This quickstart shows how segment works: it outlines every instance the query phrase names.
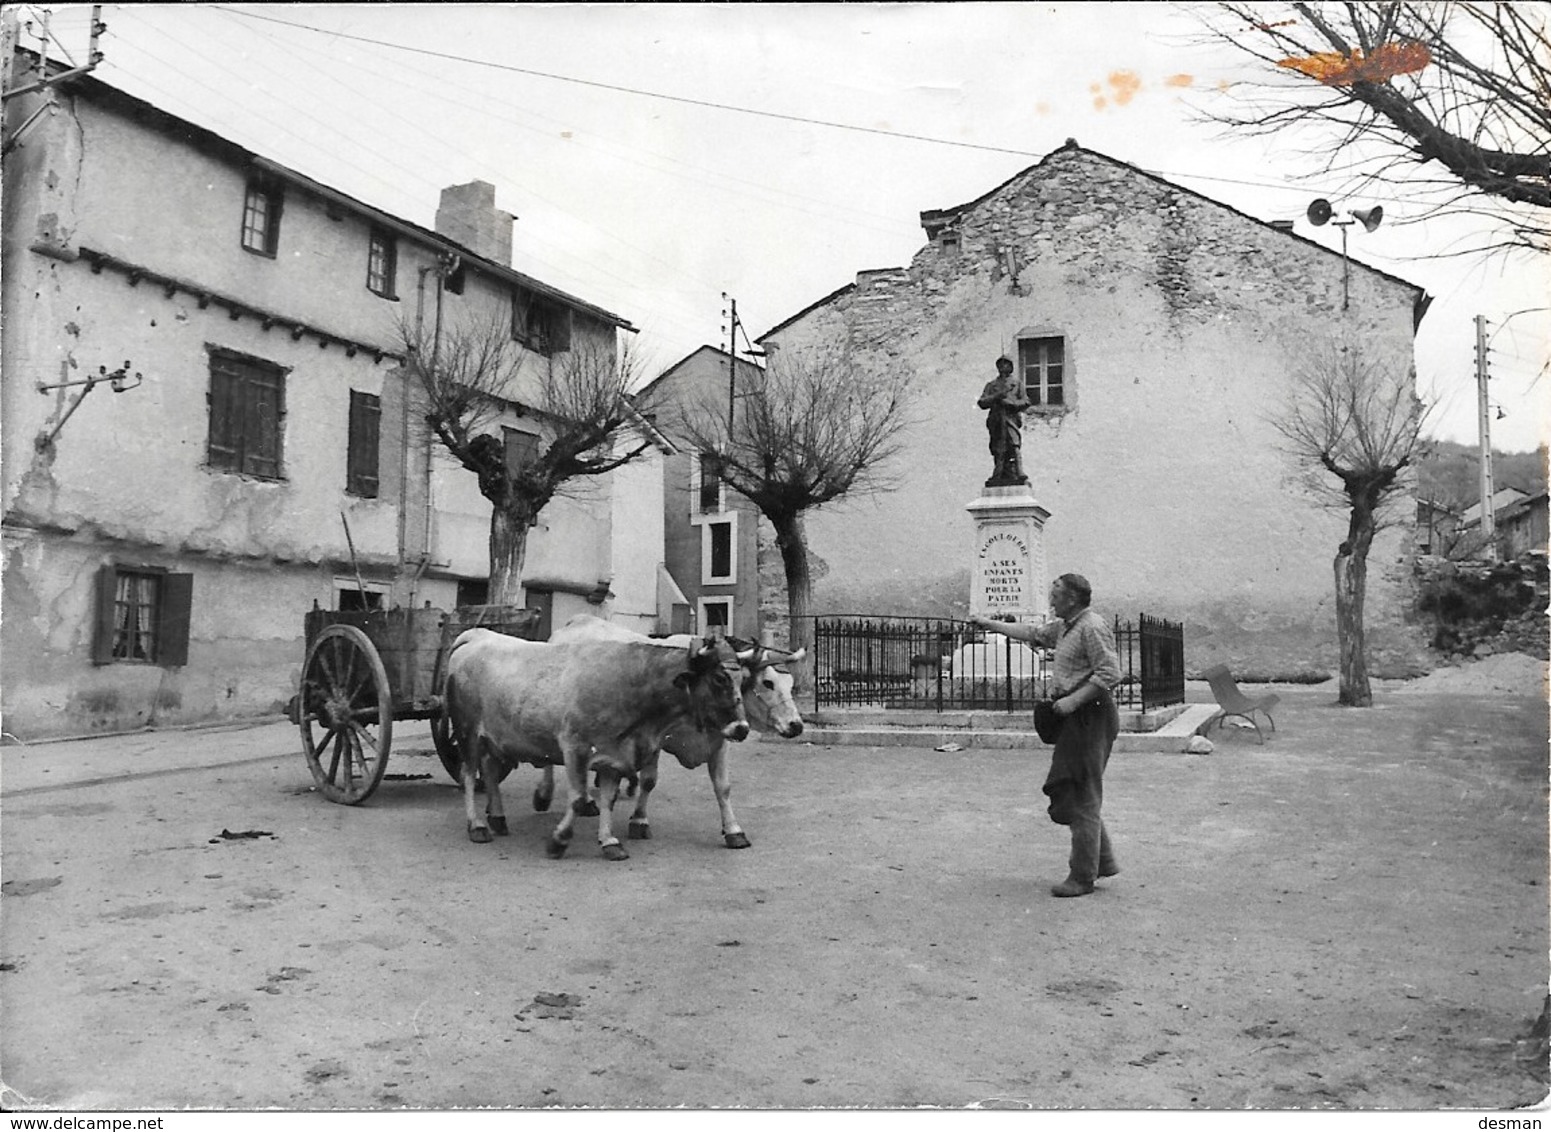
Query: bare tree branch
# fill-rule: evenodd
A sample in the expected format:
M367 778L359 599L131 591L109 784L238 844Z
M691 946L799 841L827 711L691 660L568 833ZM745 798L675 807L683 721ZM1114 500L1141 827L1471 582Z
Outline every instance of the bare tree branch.
M1457 254L1512 248L1551 251L1551 6L1539 3L1459 3L1352 0L1341 3L1248 3L1186 4L1200 16L1209 39L1230 44L1262 64L1262 79L1227 91L1223 97L1237 106L1207 113L1208 120L1238 131L1266 135L1305 125L1327 139L1324 173L1333 171L1337 160L1360 162L1362 182L1391 186L1427 203L1405 222L1416 222L1447 209L1487 217L1495 233L1486 248L1471 248ZM1414 194L1417 186L1439 190L1450 185L1465 192Z

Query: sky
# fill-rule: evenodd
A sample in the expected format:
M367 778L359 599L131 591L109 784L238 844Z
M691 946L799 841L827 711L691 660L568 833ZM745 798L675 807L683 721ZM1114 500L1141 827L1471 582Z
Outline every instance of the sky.
M1474 317L1487 317L1491 441L1496 450L1531 451L1551 432L1551 257L1439 257L1472 236L1460 220L1421 222L1415 201L1354 196L1293 138L1237 138L1200 119L1218 91L1251 74L1236 51L1203 45L1195 17L1164 3L312 5L191 4L106 6L98 78L383 210L431 229L441 188L479 178L496 185L496 206L515 214L513 267L629 319L651 376L703 344L726 346L731 303L750 340L868 270L906 264L924 242L918 213L971 201L1071 139L1264 220L1295 219L1297 232L1340 252L1340 230L1306 222L1307 204L1323 196L1338 214L1383 204L1386 218L1375 232L1348 227L1349 256L1424 287L1435 299L1416 339L1419 392L1434 404L1433 435L1471 445L1479 442ZM85 58L89 5L20 6L22 18L58 37L51 55Z

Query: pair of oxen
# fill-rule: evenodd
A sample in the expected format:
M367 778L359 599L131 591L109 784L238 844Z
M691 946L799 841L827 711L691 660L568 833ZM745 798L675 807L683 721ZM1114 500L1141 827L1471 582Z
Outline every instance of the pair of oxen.
M622 861L630 855L612 831L612 812L622 781L637 789L637 802L628 826L630 838L650 838L647 800L656 782L659 751L669 750L687 769L706 765L720 812L724 842L734 849L750 845L732 810L727 743L747 738L750 724L791 739L802 732L802 719L792 699L792 675L778 666L803 655L719 638L676 637L649 638L592 616L574 618L545 642L532 642L477 628L462 633L454 643L447 662L446 710L460 752L468 835L476 843L509 833L499 787L506 770L522 762L542 768L544 777L534 796L534 808L546 811L552 799L554 766L564 767L570 794L569 807L545 842L550 857L562 857L571 841L577 816L598 816L598 841L605 859ZM484 784L485 814L477 812L476 783Z

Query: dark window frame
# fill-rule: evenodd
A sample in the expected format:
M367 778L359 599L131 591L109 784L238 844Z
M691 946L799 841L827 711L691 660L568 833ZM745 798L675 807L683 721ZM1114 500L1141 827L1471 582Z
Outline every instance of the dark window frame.
M697 459L699 481L695 501L697 514L719 514L726 510L724 503L723 489L725 482L715 466L715 456L701 452Z
M277 257L281 218L284 208L284 195L280 186L271 180L263 177L250 177L246 183L240 231L240 246L247 252L273 259Z
M369 234L366 285L368 290L386 299L397 301L396 283L397 261L397 237L385 229L373 226Z
M570 307L524 288L514 288L512 299L512 337L529 349L546 357L570 351L573 332L573 312Z
M97 574L95 624L92 658L94 665L129 664L169 667L187 666L188 656L193 574L168 571L165 567L108 563L100 567Z
M364 498L377 498L380 490L380 470L381 396L351 389L350 394L347 450L346 493Z
M1054 415L1071 411L1075 408L1074 390L1067 339L1063 334L1047 333L1025 333L1017 337L1017 365L1030 405L1028 412L1038 415Z
M206 463L213 470L271 481L284 481L285 385L289 370L269 361L218 347L208 346L210 379L207 395L208 419Z

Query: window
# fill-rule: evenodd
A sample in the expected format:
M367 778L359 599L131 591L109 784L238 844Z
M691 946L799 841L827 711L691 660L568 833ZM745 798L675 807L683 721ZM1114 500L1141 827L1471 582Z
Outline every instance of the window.
M465 292L466 269L460 259L458 265L444 276L444 289L450 294L461 295Z
M960 235L956 232L944 232L939 238L939 246L942 252L948 255L957 255L960 250Z
M1020 338L1018 342L1019 367L1033 411L1067 409L1071 403L1065 369L1064 338L1057 336Z
M717 513L724 510L722 502L722 483L716 457L710 454L703 454L698 457L699 483L697 497L697 508L700 513Z
M514 476L537 459L540 453L541 441L537 435L512 428L504 428L504 458L508 474Z
M718 598L716 599L701 599L699 603L701 634L708 637L724 637L730 632L732 613L732 598Z
M370 238L367 271L367 287L373 292L385 298L396 299L396 237L380 229L373 229Z
M702 568L702 585L734 584L737 565L736 542L736 514L731 514L722 519L697 521L701 528Z
M380 396L351 389L349 414L347 460L347 493L367 498L377 498L379 487Z
M462 607L487 604L489 588L488 579L459 579L457 583L456 596L456 607Z
M283 199L279 186L255 178L247 184L243 215L241 244L243 249L273 258L277 253L279 230Z
M571 312L569 308L519 287L513 295L513 337L544 357L570 350L571 326Z
M285 370L266 361L212 348L210 391L208 395L210 416L208 463L215 469L269 479L282 479L281 468Z
M335 578L335 609L343 611L383 610L388 590L386 583L366 582L359 582L355 579L341 579Z
M154 567L122 567L107 564L99 570L97 586L97 619L93 653L93 663L142 663L180 667L187 664L192 588L192 575L170 573Z

